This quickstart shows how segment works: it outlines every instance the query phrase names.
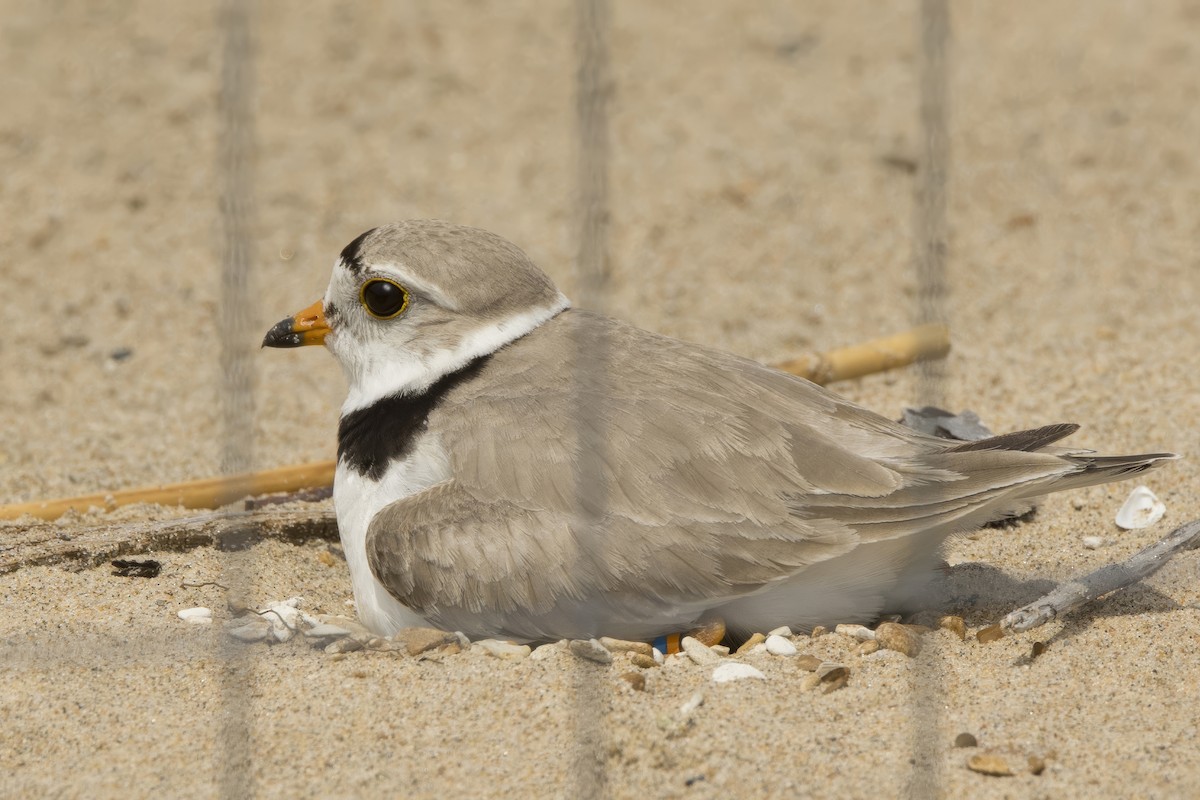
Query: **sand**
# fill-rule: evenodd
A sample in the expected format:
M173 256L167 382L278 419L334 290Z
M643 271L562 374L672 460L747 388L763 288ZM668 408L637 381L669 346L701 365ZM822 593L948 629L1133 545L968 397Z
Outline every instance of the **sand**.
M334 659L305 642L235 647L222 636L225 592L182 582L234 581L258 603L300 594L312 613L348 613L349 580L330 543L263 542L244 552L151 552L166 565L159 579L116 578L109 567L33 566L0 576L0 759L4 796L563 797L600 789L614 797L743 796L1184 797L1200 784L1195 708L1200 700L1200 555L1185 553L1144 584L1033 632L986 645L932 632L920 657L858 655L849 637L795 638L800 650L850 666L848 686L831 694L799 691L804 673L785 657L747 657L767 678L713 686L707 668L681 663L648 672L645 692L633 691L610 669L559 656L514 664L471 652L433 662L374 652ZM953 3L947 316L955 339L942 390L947 407L974 409L997 432L1062 420L1084 424L1072 443L1112 452L1172 450L1190 457L1146 477L1170 510L1158 527L1121 533L1111 521L1132 484L1099 487L1050 498L1031 522L954 541L946 553L972 631L1066 578L1128 555L1200 513L1198 291L1200 91L1200 9L1188 2ZM220 469L219 27L209 4L2 2L0 253L7 335L0 339L0 502L14 502L216 475ZM916 318L911 160L919 155L917 3L829 3L616 3L613 36L611 313L643 326L768 361L904 329ZM431 215L491 229L517 242L571 294L575 152L571 7L529 3L261 4L257 16L252 315L256 332L321 296L335 253L361 230L392 219ZM331 457L344 382L332 359L317 349L254 354L253 465L265 467ZM891 416L918 399L914 372L839 384L845 396ZM970 771L954 737L966 731L1009 760L1019 774L994 778ZM176 509L144 507L63 519L55 531L183 515ZM198 604L215 608L218 625L188 626L175 612ZM0 525L1 544L32 528L28 521ZM683 724L678 708L700 691L704 701ZM1024 767L1031 754L1047 764L1039 776Z

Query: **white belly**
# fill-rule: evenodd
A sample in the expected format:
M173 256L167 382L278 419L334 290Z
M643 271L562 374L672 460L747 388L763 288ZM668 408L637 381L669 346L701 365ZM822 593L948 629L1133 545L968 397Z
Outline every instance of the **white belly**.
M404 627L428 625L427 621L395 599L371 572L366 553L366 538L370 523L377 513L391 503L409 496L451 477L450 466L444 450L433 435L425 434L418 440L409 458L391 464L381 480L374 481L339 463L335 471L334 500L340 536L350 573L354 597L360 621L374 633L387 636Z

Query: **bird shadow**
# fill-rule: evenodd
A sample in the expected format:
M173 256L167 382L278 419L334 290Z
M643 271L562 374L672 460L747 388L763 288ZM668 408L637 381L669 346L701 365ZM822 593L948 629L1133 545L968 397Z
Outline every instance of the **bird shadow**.
M997 623L1005 615L1043 597L1059 585L1057 581L1042 578L1026 580L1017 579L997 568L986 564L970 562L953 566L946 571L939 587L941 609L960 615L971 627ZM1062 617L1062 627L1045 641L1044 645L1069 639L1087 629L1098 619L1178 610L1185 607L1142 581L1130 585L1072 611Z

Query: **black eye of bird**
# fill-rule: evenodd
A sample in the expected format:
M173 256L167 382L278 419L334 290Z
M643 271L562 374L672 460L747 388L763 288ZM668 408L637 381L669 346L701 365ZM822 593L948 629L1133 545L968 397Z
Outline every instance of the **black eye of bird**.
M397 316L406 309L409 301L408 292L399 284L387 279L373 279L364 283L360 291L360 301L369 313L373 316L380 319L390 319Z

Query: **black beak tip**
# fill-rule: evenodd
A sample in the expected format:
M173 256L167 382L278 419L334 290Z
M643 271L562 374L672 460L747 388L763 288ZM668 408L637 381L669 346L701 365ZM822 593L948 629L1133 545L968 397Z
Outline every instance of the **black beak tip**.
M289 317L284 319L272 326L265 336L262 342L262 347L287 348L300 347L302 343L300 335L293 331L293 319Z

